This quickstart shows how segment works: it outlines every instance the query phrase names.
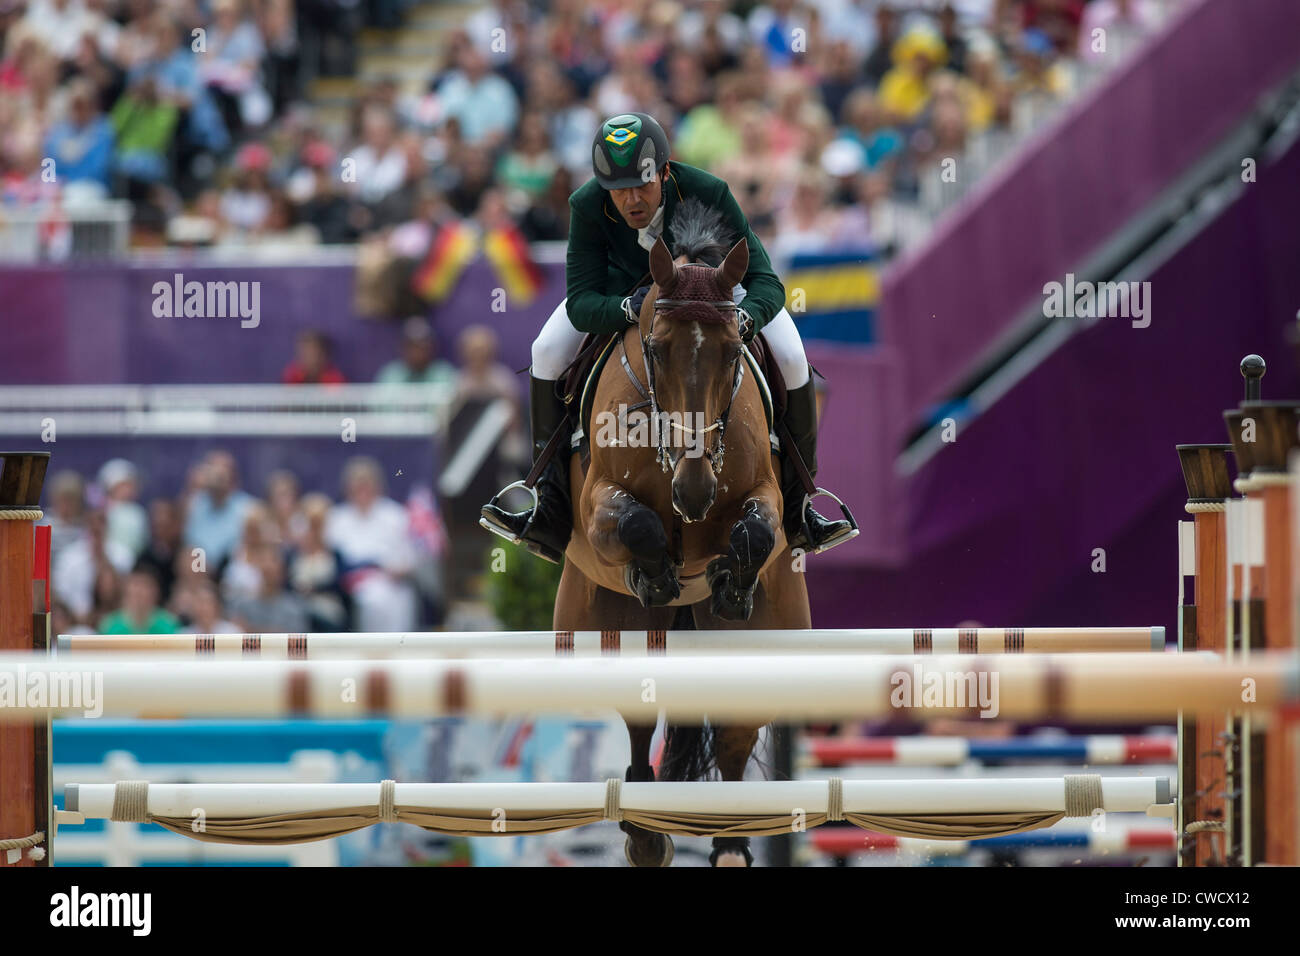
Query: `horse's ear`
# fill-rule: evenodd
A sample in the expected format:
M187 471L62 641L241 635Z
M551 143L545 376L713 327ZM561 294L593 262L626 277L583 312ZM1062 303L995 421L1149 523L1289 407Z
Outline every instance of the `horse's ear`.
M663 240L660 236L655 242L650 252L650 271L653 279L660 289L665 289L671 285L676 275L676 267L671 254Z
M748 271L749 257L747 241L743 236L728 253L724 260L717 270L720 286L729 294L734 287L740 282Z

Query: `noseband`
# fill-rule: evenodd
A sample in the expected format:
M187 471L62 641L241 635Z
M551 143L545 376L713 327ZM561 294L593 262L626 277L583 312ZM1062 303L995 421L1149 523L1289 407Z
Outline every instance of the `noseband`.
M652 422L660 421L655 382L655 361L650 350L655 321L661 309L672 309L690 306L705 306L729 313L735 319L737 304L728 300L714 301L706 300L659 298L654 301L649 333L642 337L643 360L648 382L648 398ZM716 447L704 451L716 475L722 472L725 449L725 432L731 409L743 378L743 346L734 361L732 391L725 408L712 424L702 429L693 428L669 420L669 426L691 436L717 431ZM657 440L657 459L665 473L675 470L682 453L674 457L656 430Z

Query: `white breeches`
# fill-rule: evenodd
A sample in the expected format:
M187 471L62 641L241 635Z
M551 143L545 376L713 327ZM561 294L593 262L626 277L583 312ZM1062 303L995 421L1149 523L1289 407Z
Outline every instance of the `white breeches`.
M574 328L567 315L566 300L561 302L544 325L534 342L531 351L532 362L531 375L541 379L557 379L575 356L584 337L583 333ZM774 356L789 389L800 388L809 381L809 367L799 334L791 316L783 307L762 332ZM744 290L738 285L734 296L738 303L743 298Z

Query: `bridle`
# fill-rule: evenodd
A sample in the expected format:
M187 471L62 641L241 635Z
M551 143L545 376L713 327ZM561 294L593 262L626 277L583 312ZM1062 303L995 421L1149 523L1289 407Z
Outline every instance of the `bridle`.
M695 305L709 307L730 313L735 319L738 307L735 302L728 300L713 301L709 300L658 298L654 300L649 332L642 337L643 360L647 376L648 392L642 391L650 406L651 421L656 423L660 420L655 383L655 362L651 350L655 321L661 309L672 309ZM697 429L669 420L669 426L691 436L717 431L716 446L712 449L705 449L704 454L709 460L715 475L722 472L725 450L725 433L731 409L742 382L744 369L743 346L734 360L732 390L726 406L711 425ZM684 452L679 452L675 458L663 440L656 440L656 458L665 474L675 469ZM640 391L640 383L633 374L633 380Z

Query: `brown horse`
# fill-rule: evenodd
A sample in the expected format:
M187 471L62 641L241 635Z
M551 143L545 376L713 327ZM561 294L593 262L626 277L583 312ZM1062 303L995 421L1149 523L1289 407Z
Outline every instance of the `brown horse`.
M746 370L731 291L747 271L748 247L742 238L717 265L690 261L722 259L721 218L701 207L674 216L675 260L661 238L649 253L652 287L635 326L626 331L597 383L591 419L626 423L626 429L590 429L590 463L585 474L577 457L569 465L575 524L556 601L554 627L563 630L703 628L793 629L810 627L808 596L802 574L794 570L782 527L782 501L760 387ZM718 771L724 780L740 780L757 739L759 726L677 727L670 723L659 778L690 780ZM633 865L669 865L673 856L671 838L626 824L626 855ZM654 780L649 753L654 724L629 724L632 781ZM714 839L714 865L749 865L748 839L721 837ZM637 439L638 410L646 416L642 436L659 420L658 447Z

